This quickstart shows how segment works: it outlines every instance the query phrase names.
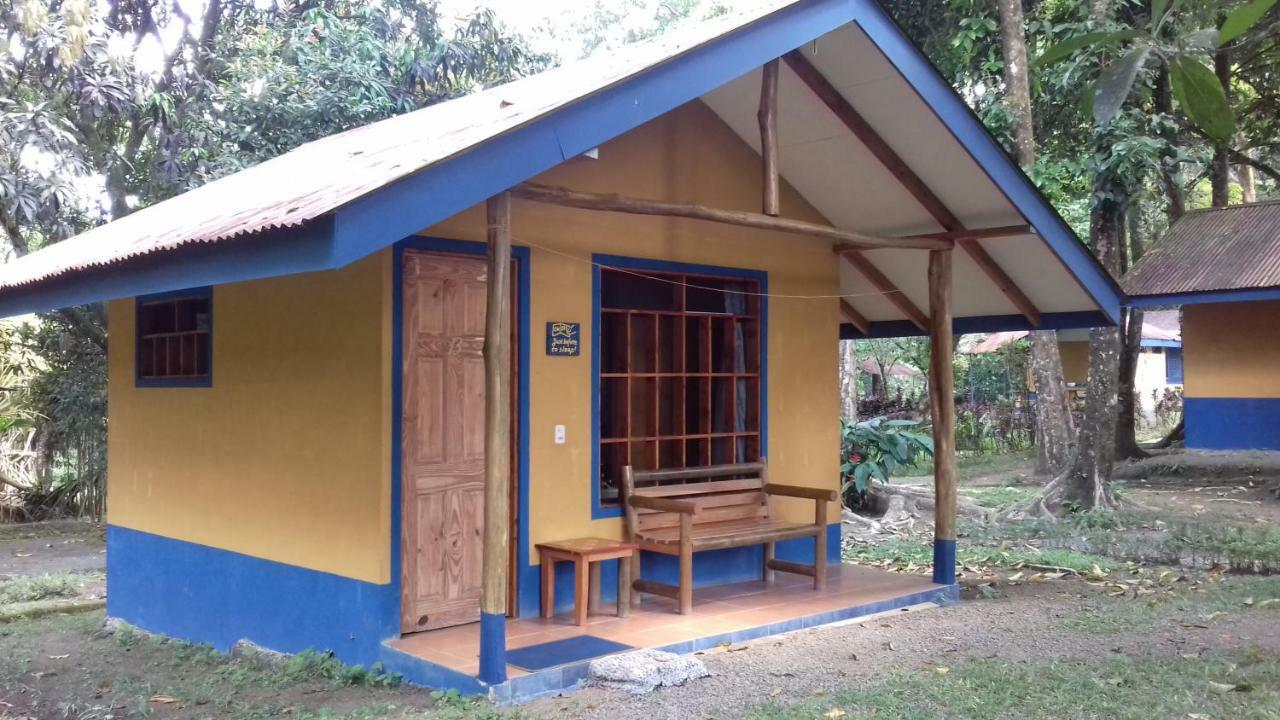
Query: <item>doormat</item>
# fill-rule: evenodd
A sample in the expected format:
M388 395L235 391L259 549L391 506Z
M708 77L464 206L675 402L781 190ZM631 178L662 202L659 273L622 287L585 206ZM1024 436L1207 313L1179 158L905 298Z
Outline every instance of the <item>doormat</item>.
M536 671L567 663L585 660L633 649L633 646L590 635L582 635L507 651L507 660L509 664L528 671Z

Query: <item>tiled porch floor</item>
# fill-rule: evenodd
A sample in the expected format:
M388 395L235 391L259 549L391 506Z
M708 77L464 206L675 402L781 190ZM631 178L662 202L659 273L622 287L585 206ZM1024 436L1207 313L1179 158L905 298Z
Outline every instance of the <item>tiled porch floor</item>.
M693 614L685 616L674 612L675 601L648 595L628 618L617 618L612 604L602 605L601 614L591 615L586 626L575 626L568 612L549 619L533 618L512 619L506 624L509 650L586 634L642 648L663 647L840 610L901 598L938 588L927 576L906 575L846 565L832 567L825 590L814 591L811 579L779 572L773 585L755 581L696 589ZM420 658L473 676L478 671L479 623L410 635L390 643L393 648ZM509 675L514 678L526 674L522 669L508 666Z

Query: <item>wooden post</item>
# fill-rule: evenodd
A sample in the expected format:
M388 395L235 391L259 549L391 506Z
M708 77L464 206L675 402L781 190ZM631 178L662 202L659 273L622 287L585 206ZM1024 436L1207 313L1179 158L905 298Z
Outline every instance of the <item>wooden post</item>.
M778 104L779 60L775 59L765 64L762 69L762 80L758 119L761 136L761 153L763 169L763 182L762 211L765 215L774 216L780 215L780 178L778 164L778 133L777 122Z
M510 295L511 234L510 197L505 191L487 201L488 243L487 302L484 353L485 371L485 476L479 679L490 684L497 684L506 681L506 640L505 636L508 562L511 400Z
M948 251L930 251L928 271L930 307L929 324L931 349L930 356L929 385L934 451L935 511L934 583L953 584L955 580L956 536L955 532L956 496L955 444L954 437L954 392L952 310L952 253Z

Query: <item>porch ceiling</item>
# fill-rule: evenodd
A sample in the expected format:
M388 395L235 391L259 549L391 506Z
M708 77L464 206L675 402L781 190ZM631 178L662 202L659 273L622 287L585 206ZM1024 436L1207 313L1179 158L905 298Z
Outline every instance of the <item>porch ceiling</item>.
M800 47L799 52L852 107L901 161L967 230L1029 224L1028 220L951 129L858 23L849 23ZM895 237L949 230L881 159L825 104L786 61L780 76L778 108L781 175L835 226L874 235ZM1037 233L1029 234L974 240L1046 319L1045 327L1104 323L1100 314L1093 323L1078 317L1068 322L1063 313L1096 314L1100 307L1069 267ZM982 318L982 329L1030 326L1014 303L966 251L955 253L955 315L958 327L965 318ZM756 118L762 73L757 69L701 97L751 147L760 151L760 136ZM841 288L854 310L872 323L872 335L912 334L906 315L848 262L840 263ZM919 309L928 310L927 254L919 250L863 250L863 255Z

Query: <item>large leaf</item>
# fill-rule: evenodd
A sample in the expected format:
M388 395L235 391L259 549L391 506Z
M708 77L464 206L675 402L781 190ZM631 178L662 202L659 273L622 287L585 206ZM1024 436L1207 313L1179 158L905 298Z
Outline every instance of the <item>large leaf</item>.
M1033 64L1037 66L1045 66L1059 61L1086 47L1116 44L1134 37L1133 31L1099 31L1087 33L1069 38L1049 47L1046 51L1036 58Z
M1257 24L1274 5L1278 0L1255 0L1237 8L1229 14L1224 21L1219 33L1219 43L1226 43L1245 33Z
M1214 72L1194 58L1182 57L1170 63L1170 76L1173 93L1186 115L1211 139L1218 142L1228 142L1234 133L1234 116L1227 102L1223 87Z
M1167 9L1167 0L1152 0L1151 7L1152 7L1151 26L1153 30L1158 27Z
M1136 76L1152 53L1149 45L1142 45L1131 49L1125 56L1105 67L1097 82L1093 110L1095 123L1100 126L1108 124L1118 113L1131 92Z

